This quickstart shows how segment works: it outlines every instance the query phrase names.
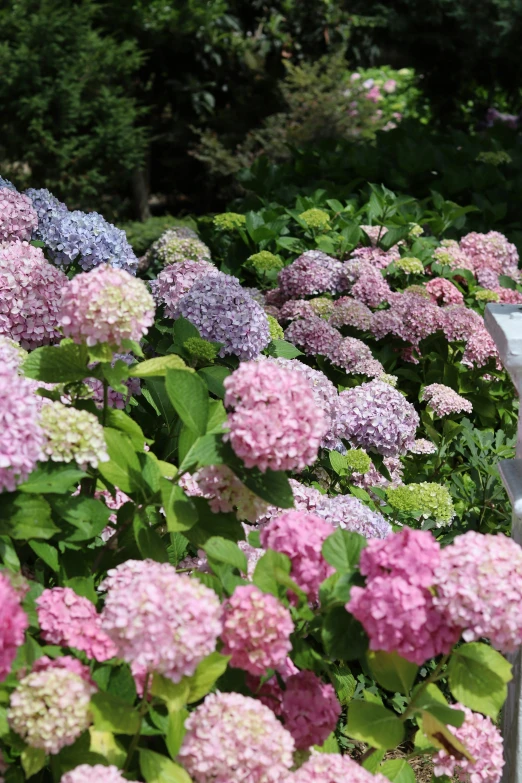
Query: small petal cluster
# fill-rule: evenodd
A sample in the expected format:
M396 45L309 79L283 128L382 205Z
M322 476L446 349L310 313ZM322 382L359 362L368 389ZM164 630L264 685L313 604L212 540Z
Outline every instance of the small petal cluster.
M268 505L244 485L231 469L225 465L217 465L200 468L193 476L185 473L180 480L180 485L189 496L203 497L209 501L209 505L213 513L225 513L234 512L239 520L255 523L259 516L266 513Z
M178 683L184 676L192 676L200 662L215 649L216 641L222 629L220 617L221 608L215 592L185 575L178 574L170 564L150 561L129 561L108 572L108 577L102 587L108 591L102 615L102 627L117 646L119 656L138 669L159 673Z
M275 317L267 314L267 318L268 322L270 337L271 340L275 340L284 339L284 333L283 329L279 324Z
M425 284L425 287L433 301L440 305L458 304L462 304L464 300L463 294L458 289L452 282L444 278L434 278Z
M301 511L286 511L270 521L268 525L261 530L260 537L262 546L266 549L270 548L288 556L291 562L291 577L296 583L307 595L310 601L317 600L320 584L334 571L322 556L322 546L327 537L333 533L333 527L318 515Z
M21 365L27 357L27 351L16 342L10 338L0 335L0 365L4 371L8 370L17 373Z
M490 269L498 275L503 274L519 279L518 263L519 258L516 246L508 241L504 235L496 231L491 231L484 234L472 232L464 236L460 242L460 248L472 261L475 272L482 269Z
M309 300L310 305L314 314L324 319L328 320L332 314L335 308L335 302L331 299L325 296L320 296Z
M353 760L349 755L313 753L311 757L296 771L288 778L288 783L340 783L347 780L351 783L385 783L388 779L380 774L373 775Z
M278 313L278 319L281 321L292 321L298 319L314 319L318 317L313 308L309 300L301 299L291 299L283 304Z
M13 183L5 178L4 178L0 176L0 189L5 188L9 189L13 191L17 192L17 190Z
M34 348L50 343L58 337L58 324L62 289L68 281L64 273L51 265L45 258L41 249L32 246L26 242L17 241L0 244L0 333L21 343L24 348Z
M54 264L66 267L76 261L84 272L100 266L108 265L135 275L138 265L138 260L126 236L125 232L107 221L97 212L86 213L78 210L72 211L58 207L54 201L48 201L39 208L46 215L39 221L37 238L44 242Z
M246 263L253 268L258 274L277 273L283 268L284 264L281 258L277 255L273 254L268 251L264 250L249 256Z
M259 701L236 693L218 693L208 695L203 703L190 715L185 724L187 732L179 753L179 758L195 783L278 783L285 778L293 762L294 741L289 732L284 729L272 711Z
M462 269L474 272L474 265L473 261L463 249L459 245L455 240L443 240L438 248L433 251L433 260L443 266L449 266L453 269Z
M423 482L419 483L404 484L395 488L388 488L387 494L388 503L397 510L406 513L419 514L426 518L434 519L437 527L448 526L455 515L455 512L451 496L447 488L436 483Z
M91 601L84 597L79 596L70 588L57 587L44 590L41 596L36 600L38 619L42 634L42 638L49 643L61 646L73 647L86 653L88 658L92 658L101 662L114 657L117 653L115 646L101 627L100 617Z
M392 262L399 260L400 254L398 247L394 246L390 250L385 251L378 247L377 246L367 247L356 248L351 255L351 260L356 260L360 262L365 269L373 268L373 270L377 270L384 269L389 266ZM384 233L384 231L381 235L381 240Z
M162 266L188 261L199 262L211 262L211 256L209 248L191 231L191 235L188 236L179 229L174 228L167 231L152 245L148 252L151 261L158 263Z
M425 387L422 394L422 399L426 401L433 410L439 416L446 416L453 413L460 413L462 412L471 413L473 409L472 403L458 394L452 389L444 384L434 383Z
M280 271L278 277L279 289L285 299L293 299L325 293L335 293L341 291L347 287L343 264L337 260L318 250L310 250L305 252L286 267Z
M500 301L500 294L496 291L489 289L485 288L475 290L474 295L476 300L480 302L496 302Z
M303 212L299 215L299 219L305 223L307 227L315 231L324 232L330 230L330 216L323 210L316 208L312 208Z
M349 449L344 456L345 462L347 469L358 473L365 474L370 470L372 463L370 458L364 450L360 449Z
M222 653L231 656L230 665L244 670L253 675L263 676L268 669L277 669L285 660L292 647L289 635L295 630L289 610L278 601L273 595L264 593L253 585L244 585L236 588L233 594L224 604L222 617L223 629L221 636L224 646Z
M180 299L175 312L176 317L181 315L191 322L199 331L201 337L210 341L222 343L219 355L223 357L232 354L236 355L243 361L255 358L270 343L270 334L267 318L262 308L242 287L237 278L220 273L215 275L205 277L195 282L187 293Z
M479 368L487 364L491 359L495 359L497 368L501 369L500 357L494 341L487 330L484 327L477 330L469 336L464 353L462 357L462 364L472 367L475 366Z
M502 735L489 717L474 712L460 704L455 704L454 708L465 713L465 719L460 727L451 729L453 734L464 746L474 759L474 762L465 758L458 759L441 749L433 758L434 766L434 776L439 777L444 775L453 779L457 778L461 783L467 783L471 781L478 783L499 783L504 765L503 742Z
M441 309L442 320L441 325L446 338L449 342L462 341L468 341L477 331L481 332L485 331L483 318L479 314L463 305L450 305Z
M341 712L341 706L338 700L333 685L325 683L311 671L301 671L287 678L285 683L286 687L282 697L281 714L284 726L294 738L296 750L304 750L309 748L313 745L321 745L335 728Z
M391 526L379 512L373 511L352 495L338 495L334 496L322 495L316 501L313 513L323 518L334 528L339 528L362 535L369 539L377 538L384 539L392 532Z
M331 359L336 356L342 338L340 333L332 326L317 316L311 317L307 316L301 320L294 321L285 329L285 339L293 344L307 354L321 355Z
M263 473L267 470L300 470L315 461L320 444L327 430L328 424L323 410L317 406L310 383L297 372L276 366L270 362L245 362L225 380L225 406L233 410L228 417L230 432L225 435L235 452L243 461L246 467L258 467Z
M442 550L440 566L437 570L434 583L437 590L436 605L450 617L453 623L463 630L463 638L469 642L486 636L499 651L510 652L518 648L522 642L522 626L520 622L520 608L522 597L522 548L512 540L502 535L484 535L471 531L457 537L453 543Z
M4 680L10 672L12 664L16 656L18 649L24 642L26 630L29 624L28 619L20 604L21 597L5 574L0 571L0 682Z
M85 764L81 764L63 775L60 780L60 783L93 783L94 780L97 783L127 783L127 780L122 775L118 768L112 765L107 766L100 764L92 766Z
M44 441L44 437L38 421L39 407L39 399L34 393L32 382L17 375L15 370L3 365L0 369L0 491L14 491L17 485L26 480L36 466Z
M329 319L329 323L336 328L340 328L343 326L350 326L365 332L370 329L372 318L372 311L364 304L351 297L342 297L335 302L334 309Z
M52 659L47 656L42 656L35 661L32 668L32 672L40 672L59 669L71 672L77 675L95 691L96 687L92 679L89 666L81 663L78 659L71 656L65 655Z
M189 292L194 283L202 278L215 274L219 274L217 269L210 262L186 260L166 266L150 284L152 293L157 304L163 305L166 318L176 318L176 309L182 297Z
M350 293L352 297L369 307L376 308L382 304L391 301L392 292L387 282L377 268L368 267L360 274L357 281L352 287Z
M443 310L434 303L426 300L425 296L410 292L398 293L392 295L389 299L391 306L389 310L383 310L373 314L371 330L377 339L381 339L388 334L392 334L417 347L421 340L434 333L442 327L443 317Z
M65 335L79 343L84 342L90 347L103 342L119 348L124 340L139 341L154 322L154 302L144 282L133 277L127 272L103 264L87 273L79 274L69 281L62 291L62 303L59 321Z
M351 444L366 450L373 450L385 456L394 456L405 453L414 441L416 429L419 425L419 418L414 408L398 391L388 384L375 380L344 391L339 394L336 424L336 432L338 437L348 440Z
M44 442L40 459L56 462L70 462L74 460L82 470L88 467L97 468L100 462L105 462L109 460L102 426L95 415L87 411L75 409L58 402L51 402L42 407L40 415L40 424L44 437Z
M422 263L418 258L410 257L401 257L394 262L394 266L400 271L406 274L415 274L419 275L424 273L424 267Z
M40 189L28 188L24 194L30 198L33 207L37 214L38 220L38 226L33 233L33 238L43 241L43 237L45 232L44 226L68 212L67 206L56 198L49 190L44 188Z
M384 368L380 362L374 358L369 347L362 341L356 338L350 337L345 337L336 346L329 357L332 363L341 367L348 373L362 374L371 377L379 377L384 374Z
M372 462L368 471L364 473L353 473L351 479L353 483L371 493L372 487L379 487L398 486L402 484L403 467L399 457L385 457L383 463L390 475L391 481L378 471Z
M412 445L409 449L409 452L413 454L431 454L436 453L437 449L436 445L432 442L426 439L421 438L415 440Z
M12 242L17 240L24 241L30 240L33 232L36 228L38 223L38 217L33 207L30 199L25 195L19 193L15 190L6 187L0 188L0 243L7 242Z
M405 527L400 533L393 534L384 541L370 541L367 548L361 554L360 568L362 573L367 575L366 587L353 587L346 609L360 621L369 637L371 650L394 651L408 660L419 665L441 653L448 653L459 637L459 631L436 605L429 586L434 581L439 555L437 543L428 532L411 530Z
M64 668L49 668L42 671L34 671L22 679L11 696L7 717L10 727L23 738L29 747L43 749L46 753L57 754L63 748L70 745L89 727L91 720L89 709L90 698L95 689L77 674Z
M245 226L246 222L246 217L242 214L231 212L219 214L213 218L213 224L219 229L223 231L233 231Z

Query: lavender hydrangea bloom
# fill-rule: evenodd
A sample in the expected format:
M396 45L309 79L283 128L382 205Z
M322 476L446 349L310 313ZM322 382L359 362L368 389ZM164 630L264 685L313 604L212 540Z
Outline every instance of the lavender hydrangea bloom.
M181 315L191 322L199 331L202 338L222 344L219 354L222 358L229 354L235 354L242 360L254 359L270 343L270 334L268 320L262 308L241 286L237 278L223 274L215 274L196 281L188 293L181 298L176 309L175 316Z
M44 241L45 226L51 221L68 212L66 205L60 201L47 189L43 188L39 189L30 188L25 191L25 195L29 197L38 216L38 227L33 235L33 239Z
M296 299L309 295L319 294L327 292L332 293L344 290L347 286L347 281L345 277L343 264L339 261L318 250L311 250L305 252L286 267L279 272L278 279L279 286L286 299Z
M17 191L16 187L8 180L0 176L0 189L5 188L6 188L10 190Z
M340 393L338 399L336 435L347 440L354 445L366 449L371 449L385 456L395 456L405 452L412 446L419 423L419 417L413 406L398 391L388 384L375 380Z
M361 534L367 538L374 538L385 539L392 531L391 526L381 514L373 511L352 495L339 495L335 496L321 495L317 501L313 513L322 517L334 527Z

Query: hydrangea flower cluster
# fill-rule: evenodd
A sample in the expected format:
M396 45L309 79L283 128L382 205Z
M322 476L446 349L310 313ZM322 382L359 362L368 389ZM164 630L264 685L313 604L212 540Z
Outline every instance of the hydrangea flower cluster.
M455 514L451 496L447 488L439 484L427 482L409 484L387 489L387 499L389 504L399 511L413 514L418 513L427 518L431 518L435 520L437 527L449 525Z
M462 304L464 300L463 294L459 290L452 282L444 278L434 278L425 284L425 287L433 301L440 305L458 304Z
M24 642L25 632L29 625L28 619L20 604L21 596L15 589L6 574L0 572L0 683L6 678L10 672L12 664L16 656L18 649Z
M340 333L332 326L319 317L315 316L311 317L307 316L301 320L294 321L285 329L285 339L293 344L307 354L320 355L324 356L330 360L337 355L338 348L342 339Z
M5 188L9 189L13 191L17 191L17 190L13 183L5 178L4 178L0 176L0 189Z
M315 461L318 449L328 426L323 410L316 405L313 392L307 380L295 371L276 366L270 362L246 362L224 380L225 392L224 402L226 407L233 410L228 417L230 432L225 435L235 452L243 461L246 467L258 467L263 473L269 468L273 470L299 470Z
M70 588L57 587L44 590L41 596L36 600L38 619L42 634L42 638L49 643L61 646L73 647L86 653L88 658L92 658L98 661L105 661L115 656L117 651L114 645L107 635L101 628L100 618L93 604L87 598L79 596Z
M285 683L286 688L282 695L281 712L283 723L294 739L297 750L304 750L309 748L313 745L321 745L335 728L341 712L341 706L338 700L333 685L325 683L311 671L301 671L290 676Z
M463 630L462 637L469 642L486 636L497 649L507 652L513 651L522 644L522 628L519 615L522 592L522 548L512 540L502 535L484 535L471 531L457 537L452 544L442 550L440 564L436 572L434 583L437 589L436 606L448 616L454 624Z
M284 333L283 329L278 322L276 318L268 314L267 315L267 319L269 328L270 338L271 340L275 340L284 339Z
M0 369L0 492L5 491L13 492L18 484L26 480L36 466L44 441L44 437L38 421L39 401L34 392L32 382L24 378L18 377L15 370L3 365Z
M243 214L231 212L227 212L214 216L213 221L214 225L219 229L225 231L233 231L245 226L246 222L246 218Z
M182 315L198 329L201 337L211 341L222 343L219 355L223 357L230 354L235 354L242 360L254 359L270 342L270 334L267 318L262 308L241 286L238 280L234 277L220 273L212 276L206 276L195 282L187 293L179 300L174 316Z
M434 757L434 773L436 777L445 775L452 779L456 778L462 783L467 783L471 781L480 781L480 783L497 783L501 780L504 764L502 736L489 717L474 712L460 704L456 704L454 708L465 713L465 720L459 728L452 727L452 732L455 736L464 746L476 761L472 761L465 758L457 759L442 749Z
M126 272L103 264L87 273L78 274L66 284L62 292L62 301L59 322L66 336L70 337L76 342L85 342L89 347L103 342L120 348L124 340L139 341L154 322L154 302L144 282L134 278Z
M452 389L444 384L434 383L425 387L422 393L422 399L425 400L437 415L442 417L454 413L460 413L462 412L471 413L473 409L472 403L458 394Z
M355 260L361 262L362 268L367 269L379 270L384 269L389 266L392 262L398 261L400 257L400 253L397 245L386 251L378 247L373 246L371 247L361 247L354 250L351 255L351 260ZM381 240L383 235L382 233Z
M494 342L488 331L484 327L477 330L468 337L465 350L461 360L463 365L481 367L487 364L491 359L495 359L497 369L501 369L500 357L498 351Z
M435 453L437 449L436 445L432 442L426 439L421 438L415 440L409 450L413 454L425 454L427 455Z
M302 299L292 300L294 299L286 301L279 310L277 316L280 321L292 321L298 319L313 319L319 316L314 310L310 301Z
M179 483L189 496L203 497L209 501L209 506L214 513L225 513L234 512L239 520L245 520L254 524L260 515L265 513L268 506L265 502L246 487L229 467L225 465L217 465L200 468L193 476L185 474L181 478Z
M307 227L315 231L322 232L330 231L330 217L328 213L323 210L316 208L312 208L303 212L299 215L299 219L304 222Z
M63 775L60 780L60 783L93 783L94 780L97 783L127 783L126 778L123 777L118 768L113 765L106 766L99 764L91 766L87 764L81 764Z
M52 659L47 656L42 656L35 661L32 667L32 672L40 672L58 669L66 670L77 675L82 679L95 691L96 687L92 679L89 666L81 663L78 659L67 655Z
M278 272L283 268L284 264L281 258L277 255L265 250L263 250L248 257L247 264L253 268L258 274L262 274L264 275Z
M160 273L155 280L151 281L151 290L157 305L163 305L166 318L176 318L176 309L181 299L191 288L195 282L210 275L219 275L218 270L209 262L188 260L166 266Z
M449 342L462 341L468 341L476 331L484 332L484 320L479 314L463 305L450 305L441 309L442 321L441 325L446 338Z
M476 300L480 302L496 302L500 301L500 294L496 291L487 288L475 290L474 295Z
M441 328L443 319L443 311L436 304L426 300L424 296L410 292L401 294L397 293L390 297L391 306L389 310L383 310L373 314L371 330L377 339L381 339L388 334L393 334L416 347L423 339Z
M25 195L21 194L10 188L0 188L0 243L6 242L10 242L18 240L23 241L29 240L38 223L38 217L33 207L30 199Z
M364 342L356 338L350 337L346 337L341 340L332 352L329 358L332 363L341 367L348 373L364 374L370 377L379 377L384 374L384 369L382 365L379 361L374 359L370 349Z
M20 344L7 337L0 335L0 364L4 371L12 371L16 374L28 355L26 350L20 346Z
M163 266L186 261L200 262L203 261L211 263L211 256L209 248L201 241L193 231L185 229L182 233L181 229L174 228L166 231L151 247L148 252L151 261L156 262ZM190 236L187 235L186 231L190 231Z
M385 226L373 225L361 225L360 228L367 235L370 240L372 246L376 247L378 242L384 237L388 230Z
M260 536L261 544L265 549L269 548L287 555L291 562L291 577L296 583L307 595L310 601L317 601L319 585L334 571L322 556L322 546L327 537L333 533L333 528L323 519L314 513L309 513L302 511L287 511L272 519L261 531Z
M455 240L442 240L440 246L433 251L433 260L443 266L448 265L453 269L462 269L474 272L474 264L472 260Z
M410 257L401 257L394 262L395 267L401 272L408 274L424 274L424 267L422 263L418 258Z
M459 637L459 631L451 622L445 612L439 610L429 589L429 585L433 584L439 559L439 546L428 532L411 530L405 527L401 532L390 536L384 541L371 540L361 554L360 569L367 578L366 587L352 587L349 601L345 608L360 621L369 637L371 650L395 651L404 658L419 665L441 653L448 653Z
M416 429L419 425L419 418L413 406L393 387L381 381L375 380L344 391L339 394L335 430L338 436L361 448L373 450L385 456L394 456L405 453L414 441Z
M365 265L361 269L357 280L351 288L350 292L351 296L369 307L376 308L382 304L390 301L392 296L392 292L387 282L377 268L370 267Z
M326 320L328 320L332 314L335 307L335 302L331 299L325 296L313 297L309 302L311 308L314 314Z
M230 666L244 670L254 675L263 676L269 668L277 669L285 660L292 647L290 637L294 627L290 612L273 595L264 593L253 585L238 586L232 595L224 604L222 617L223 627L221 638L224 644L222 654L231 656Z
M338 495L334 496L320 495L316 502L313 513L323 518L334 528L339 528L349 531L358 533L368 538L386 538L392 531L391 526L379 512L373 511L352 495Z
M178 756L195 783L277 783L286 777L293 762L294 741L289 732L281 725L272 711L259 701L236 693L219 693L208 695L203 703L188 717L185 723L187 732Z
M25 195L31 200L33 208L36 211L38 219L38 226L33 233L33 238L43 241L43 227L53 220L58 218L68 212L67 206L53 195L48 189L43 188L39 189L30 188L25 191Z
M116 645L119 656L139 669L162 674L175 682L179 682L183 676L192 676L199 663L215 649L216 641L222 629L220 618L221 607L215 592L197 581L176 572L171 564L148 561L129 561L108 572L108 577L101 586L108 591L102 615L101 625Z
M343 264L337 260L318 250L310 250L305 252L286 267L280 271L278 277L279 289L284 299L292 299L325 293L334 293L344 290L347 286L347 281L345 277Z
M340 328L343 326L350 326L361 331L366 331L370 329L372 318L372 312L366 305L351 297L340 297L335 303L333 311L329 319L329 323L336 328Z
M509 242L504 235L496 231L491 231L484 234L472 232L464 236L460 242L460 249L471 259L475 272L484 269L490 269L498 275L502 274L510 276L516 280L520 279L520 273L518 269L519 256L515 245Z
M42 407L40 415L40 424L44 437L44 442L41 453L40 459L56 462L70 462L74 460L82 470L88 467L97 468L100 462L105 462L109 460L102 427L95 415L87 411L77 409L64 405L59 402L51 402Z
M25 242L15 241L0 245L0 333L19 342L26 348L33 348L50 343L58 337L58 323L62 289L68 281L64 273L47 262L41 249L32 246Z
M48 668L42 671L33 671L22 679L11 696L7 717L10 727L21 736L30 747L44 749L46 753L57 754L63 748L74 743L77 738L89 727L91 720L89 709L90 698L95 689L77 674L64 668Z
M388 779L380 774L373 775L356 762L348 755L317 753L313 753L309 759L289 778L289 783L331 783L341 781L350 781L350 783L385 783Z

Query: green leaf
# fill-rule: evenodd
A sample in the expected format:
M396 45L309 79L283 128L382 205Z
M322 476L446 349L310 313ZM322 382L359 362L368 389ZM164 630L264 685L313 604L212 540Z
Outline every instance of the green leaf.
M314 745L313 748L316 752L332 754L330 753L338 753L340 752L338 743L334 733L332 732L326 739L322 745Z
M67 534L67 540L71 542L79 542L91 540L100 534L107 525L112 512L102 501L84 496L76 496L74 497L59 497L52 500L52 505L54 512L67 522L73 528Z
M107 408L105 415L105 426L118 430L127 434L132 440L135 446L136 451L142 451L146 440L144 433L138 423L133 420L130 416L120 409L112 408Z
M466 758L472 761L476 761L465 747L448 728L445 724L435 716L428 712L423 712L419 722L422 730L432 746L441 749L458 760Z
M235 542L245 539L245 534L242 526L234 513L214 513L210 511L207 500L199 498L193 498L192 500L198 512L198 523L184 533L193 545L200 548L204 546L207 540L213 536L220 536Z
M198 375L203 378L210 392L221 399L223 399L225 394L225 390L223 382L231 373L231 369L219 365L202 368L198 371Z
M511 664L498 652L488 645L478 642L472 642L458 647L453 653L448 666L449 686L452 694L458 702L471 709L485 714L496 720L507 696L507 683L512 679Z
M223 464L226 451L225 445L222 441L222 435L214 434L206 434L196 440L183 460L179 467L179 473L181 474L194 467L202 467L210 465L214 465Z
M375 748L385 749L395 749L404 739L404 725L395 714L383 706L363 701L352 701L348 711L348 723L345 732L352 738L366 743Z
M153 528L146 521L142 519L141 514L136 514L133 520L133 529L136 542L141 555L145 559L151 559L157 562L163 563L168 562L168 556L167 545Z
M95 606L98 601L98 597L94 585L94 579L91 575L87 577L77 576L66 580L65 586L70 587L77 595L88 598Z
M128 702L116 696L100 690L91 697L91 710L95 727L99 731L110 731L118 734L135 735L139 729L141 720L138 712L130 707Z
M193 527L198 521L198 514L197 509L191 498L187 496L180 486L163 478L159 481L163 507L165 513L167 524L167 528L171 533L186 531Z
M394 783L415 783L416 779L415 774L411 766L403 759L390 759L379 766L377 771Z
M264 474L255 468L250 470L246 470L241 474L241 478L244 484L253 492L267 502L280 508L292 508L294 505L294 499L292 490L288 478L284 472L280 471L273 471L268 468Z
M329 668L329 672L330 678L335 689L340 703L344 706L351 702L357 686L357 682L350 669L348 666L332 664Z
M198 701L206 695L212 688L217 680L225 671L231 656L224 656L217 652L212 653L199 664L194 675L188 679L189 691L187 703L192 703Z
M252 582L264 592L270 593L279 598L286 596L286 588L280 582L278 570L289 575L291 568L291 563L289 558L283 554L269 549L265 553L259 560L256 565L252 579Z
M368 640L361 625L352 615L347 612L343 606L333 608L324 618L322 630L322 640L328 655L336 659L347 661L358 659L366 652L368 645Z
M140 748L139 750L140 762L140 768L146 783L191 783L191 779L186 771L167 757L152 751Z
M203 547L209 559L230 565L238 569L241 573L246 574L248 570L248 566L247 559L245 555L234 542L217 536L213 536L207 540Z
M29 546L55 573L59 573L59 561L58 552L56 548L45 542L39 541L30 541Z
M154 673L150 686L150 691L152 695L166 702L169 712L174 712L185 707L189 694L190 687L188 678L184 677L180 683L175 683L171 680L160 675Z
M5 533L18 540L43 539L49 539L60 530L51 521L51 509L48 502L42 497L37 495L19 495L10 500L4 500L0 505L0 532Z
M374 776L380 764L383 760L386 754L386 750L375 750L367 756L362 762L362 767L368 771Z
M144 490L145 485L141 473L141 465L132 441L129 436L115 429L107 427L103 430L110 461L99 464L99 471L102 477L125 493L130 493Z
M392 692L398 692L404 694L409 694L418 672L418 666L402 658L395 652L390 653L382 651L369 651L367 655L368 664L375 680L383 687Z
M338 528L335 532L324 541L322 548L322 553L327 562L341 573L346 573L355 569L359 561L361 551L367 545L367 539L363 536L357 533Z
M415 709L421 713L423 717L427 714L432 716L444 725L448 724L458 728L462 725L465 716L463 712L450 706L441 691L436 685L432 683L425 688L420 685L416 686L413 692L412 698L415 704ZM417 693L420 689L420 694Z
M174 322L173 329L174 342L179 345L182 346L186 340L192 337L200 337L198 329L188 320L181 316Z
M101 732L91 727L89 731L90 739L90 751L101 756L111 764L121 768L125 762L126 756L126 752L123 746L115 738L113 732Z
M59 347L53 346L47 346L35 349L29 355L25 361L22 368L23 373L26 377L50 383L68 383L76 381L80 381L89 376L88 361L88 350L86 346L72 343L62 343Z
M177 417L176 412L170 400L166 390L165 381L163 378L148 378L145 382L145 388L143 391L146 400L150 394L150 400L158 413L163 419L169 430Z
M329 454L329 461L334 471L339 475L344 475L347 471L347 462L345 456L340 454L338 451L332 450Z
M185 721L189 714L189 712L185 709L169 712L167 732L165 738L165 742L169 753L172 758L175 759L179 752L186 732L185 725Z
M64 494L71 492L76 486L87 474L72 464L61 464L50 461L45 463L40 463L27 480L18 486L18 490L28 494L43 494L47 493Z
M166 370L166 388L170 401L181 419L185 425L201 436L205 434L208 418L208 407L209 401L207 388L202 379L196 374L191 374L181 370Z
M267 352L272 356L277 358L282 357L280 358L292 359L304 354L291 343L280 339L276 339L271 341Z
M29 778L41 771L46 765L46 755L45 750L28 746L24 748L21 754L21 764L27 778Z
M169 354L165 356L156 357L144 361L132 367L129 372L130 377L144 378L155 377L165 377L167 370L182 370L187 372L194 373L193 369L188 367L180 356L173 354Z

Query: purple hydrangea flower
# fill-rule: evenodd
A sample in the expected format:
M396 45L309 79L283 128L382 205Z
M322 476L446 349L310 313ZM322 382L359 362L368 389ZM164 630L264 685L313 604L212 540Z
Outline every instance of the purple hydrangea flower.
M291 264L280 271L278 277L279 288L286 299L298 299L304 296L325 293L334 293L344 290L347 286L343 264L339 261L318 250L311 250L304 253L296 259Z

